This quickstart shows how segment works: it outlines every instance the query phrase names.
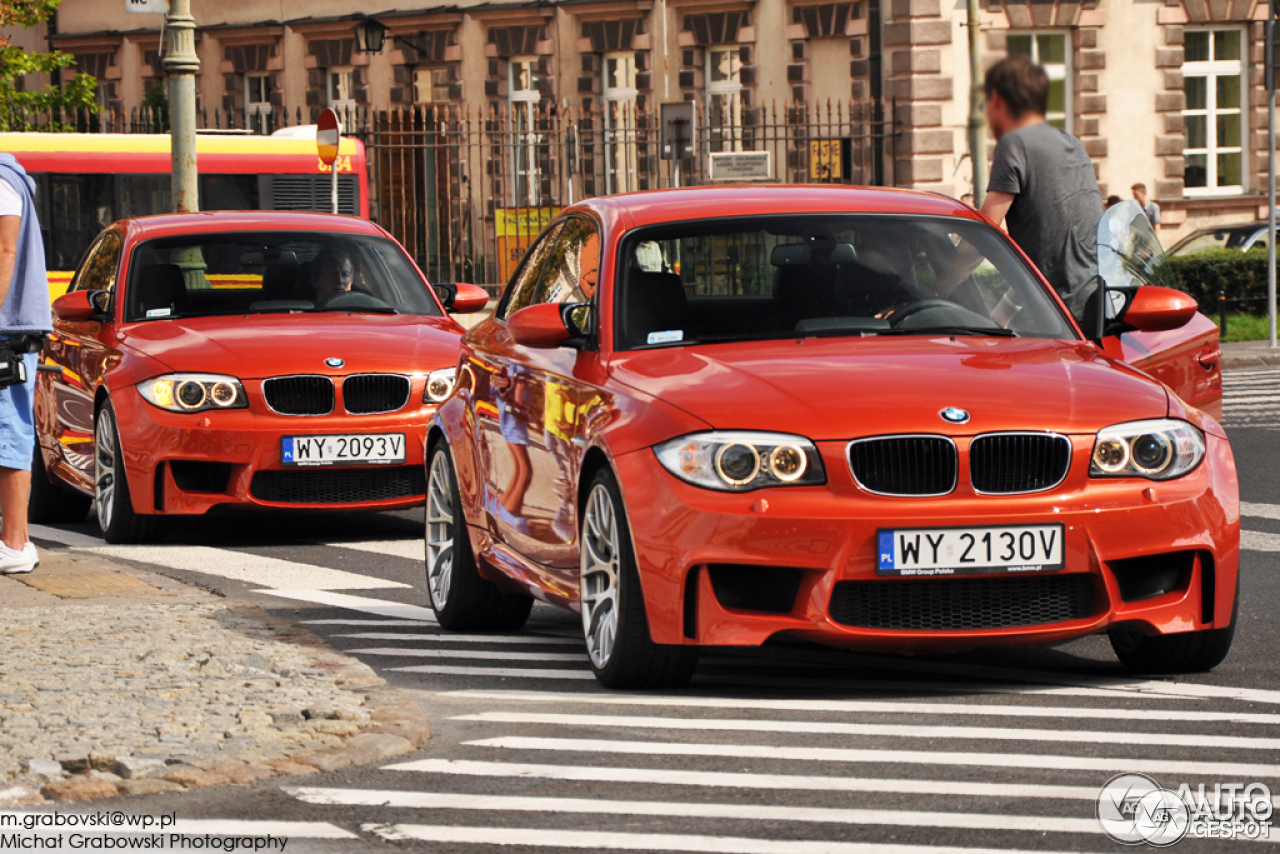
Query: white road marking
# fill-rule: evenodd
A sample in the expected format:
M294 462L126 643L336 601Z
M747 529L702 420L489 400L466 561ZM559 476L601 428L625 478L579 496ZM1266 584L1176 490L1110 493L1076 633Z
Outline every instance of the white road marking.
M76 551L219 577L261 586L286 589L303 588L322 590L395 588L408 588L406 584L339 570L230 550L199 546L99 546L89 548L75 548Z
M892 793L920 795L930 797L950 795L966 797L1036 798L1096 801L1098 794L1097 786L1065 786L1005 783L983 783L974 781L898 779L719 772L620 767L611 763L607 766L574 766L434 759L428 759L386 766L382 770L468 776L610 782L631 785L649 784L752 789Z
M570 751L621 754L716 757L797 761L892 763L950 766L1112 771L1116 768L1152 774L1184 775L1188 777L1269 779L1280 774L1280 766L1273 765L1211 761L1205 762L1138 758L894 750L760 745L730 745L593 739L505 737L468 741L464 745L505 749Z
M1280 552L1280 534L1243 530L1241 530L1241 550L1272 552Z
M389 841L477 844L605 850L698 852L702 854L1033 854L1029 850L1006 848L1001 849L951 846L944 846L802 840L773 840L757 838L546 829L405 824L363 824L362 830L373 833Z
M1261 503L1253 503L1241 502L1241 514L1245 516L1280 520L1280 505Z
M463 793L443 793L384 790L339 789L304 787L284 790L305 803L341 806L379 806L418 809L477 810L500 812L522 812L664 817L895 826L1092 834L1098 831L1097 819L1046 816L1012 815L1005 813L928 812L924 811L701 803L545 797L506 796Z
M397 672L402 672L428 674L543 679L594 680L595 676L590 671L582 670L496 668L441 665L420 665L392 668L388 669Z
M1280 705L1280 690L1256 689L1166 680L1129 680L1121 678L1078 675L1005 667L936 662L901 658L894 660L893 666L900 669L939 674L952 678L962 676L1003 681L1018 681L1035 684L1067 685L1085 688L1099 688L1139 696L1144 695L1165 698L1200 698L1231 699L1247 702ZM850 663L862 663L868 666L885 667L884 661L860 654L849 654Z
M442 658L511 661L584 662L588 659L585 651L578 653L559 653L492 650L419 649L411 648L380 648L344 649L344 654L417 658Z
M357 596L316 589L261 589L252 592L261 594L389 617L435 622L434 612L429 608L366 597Z
M425 560L424 543L422 538L408 540L396 540L345 542L315 542L316 545L346 549L401 558L421 562Z
M434 626L434 622L404 619L398 620L354 619L316 619L299 621L305 625L325 625L363 627L405 627L409 628Z
M1135 709L955 703L840 700L783 700L631 694L626 695L506 690L459 690L439 693L443 696L520 703L537 703L684 708L743 709L779 711L864 713L909 715L913 718L931 715L943 716L952 715L1026 718L1038 717L1047 718L1126 720L1179 721L1280 725L1280 714L1232 712L1216 712L1150 709Z
M578 727L621 727L643 729L869 736L892 738L973 739L1045 742L1168 746L1172 743L1181 742L1201 748L1252 750L1280 750L1280 739L1253 738L1236 736L1192 735L1161 733L1039 729L999 727L853 723L817 721L787 721L712 718L706 719L617 715L544 714L516 712L483 712L450 718L454 720L500 723L560 725Z
M570 645L583 646L581 640L556 636L541 636L529 634L515 635L458 634L410 632L399 633L391 632L365 632L367 633L339 634L333 637L373 640L398 640L449 643L515 644L526 645Z

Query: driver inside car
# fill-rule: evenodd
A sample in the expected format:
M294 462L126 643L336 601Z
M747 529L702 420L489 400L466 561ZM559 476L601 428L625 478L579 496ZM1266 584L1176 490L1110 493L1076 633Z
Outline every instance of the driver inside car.
M316 295L314 304L317 309L323 308L336 297L351 292L354 279L354 266L349 256L340 249L330 248L323 251L314 261L311 282Z

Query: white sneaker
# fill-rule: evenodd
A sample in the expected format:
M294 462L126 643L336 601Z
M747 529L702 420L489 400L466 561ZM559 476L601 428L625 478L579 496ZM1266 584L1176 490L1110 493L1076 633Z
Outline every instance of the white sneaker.
M39 563L38 553L34 544L28 541L21 550L15 550L0 542L0 575L10 575L30 573Z

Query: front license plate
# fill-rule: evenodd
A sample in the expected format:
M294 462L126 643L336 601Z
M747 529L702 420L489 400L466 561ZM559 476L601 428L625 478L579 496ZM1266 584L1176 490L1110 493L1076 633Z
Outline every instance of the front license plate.
M1008 573L1054 571L1064 568L1064 526L1060 524L1026 526L920 529L882 529L878 531L878 576L922 576L982 573Z
M392 464L404 462L406 458L406 443L404 434L361 434L282 437L282 461L285 465L302 466L320 466L350 464Z

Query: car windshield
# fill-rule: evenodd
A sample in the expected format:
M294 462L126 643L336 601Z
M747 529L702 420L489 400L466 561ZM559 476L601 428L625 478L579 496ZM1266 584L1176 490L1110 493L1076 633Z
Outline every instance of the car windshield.
M128 321L160 320L166 318L260 313L335 312L437 315L441 312L418 271L400 248L383 237L338 233L285 231L216 233L154 239L139 244L132 254L126 298Z
M618 266L620 291L616 332L619 350L791 337L938 334L1076 339L1067 317L1002 236L988 225L962 219L851 214L808 216L782 216L682 222L639 230L624 242Z

